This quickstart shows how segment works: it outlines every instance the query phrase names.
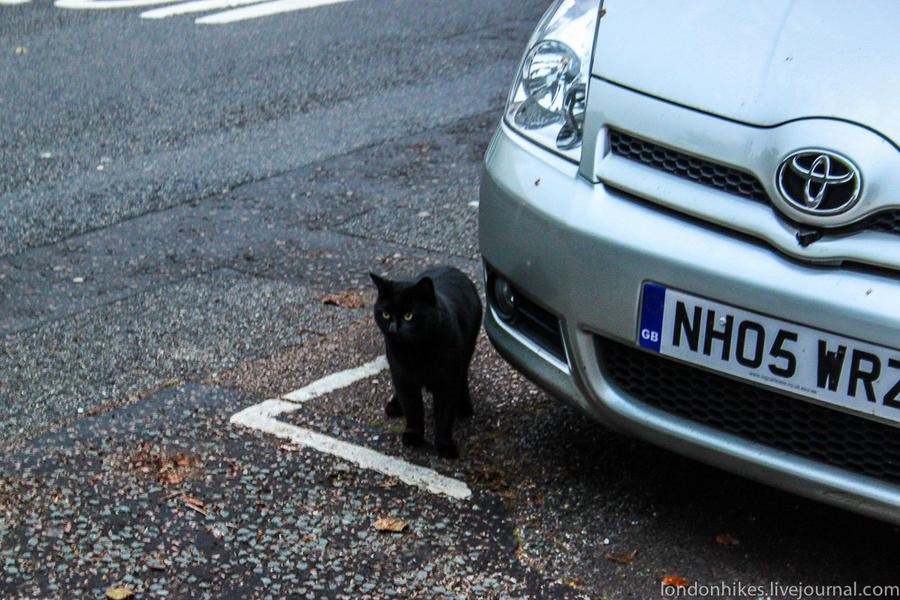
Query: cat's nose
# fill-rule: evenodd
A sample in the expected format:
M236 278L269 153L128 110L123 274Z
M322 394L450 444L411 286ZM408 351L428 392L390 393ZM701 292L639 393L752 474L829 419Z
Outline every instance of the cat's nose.
M388 330L390 334L396 334L398 330L398 328L396 322L392 321L388 326Z

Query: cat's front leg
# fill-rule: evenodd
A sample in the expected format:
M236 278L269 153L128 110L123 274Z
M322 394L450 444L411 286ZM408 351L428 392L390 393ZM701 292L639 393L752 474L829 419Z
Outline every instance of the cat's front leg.
M402 413L406 418L406 428L401 437L403 444L407 446L421 446L424 442L424 412L421 385L402 380L394 379L396 393L395 397ZM394 399L388 405L389 410Z
M456 459L459 455L458 447L452 438L454 421L459 407L458 386L447 385L442 391L434 393L435 444L437 452L441 457L449 459Z

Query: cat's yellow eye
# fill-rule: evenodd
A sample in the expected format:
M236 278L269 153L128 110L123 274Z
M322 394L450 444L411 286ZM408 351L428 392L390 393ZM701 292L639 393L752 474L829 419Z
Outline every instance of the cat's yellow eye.
M386 320L390 320L391 316L390 313L385 311L381 313L382 318Z
M413 313L409 312L404 314L403 317L405 321L411 321L413 317Z

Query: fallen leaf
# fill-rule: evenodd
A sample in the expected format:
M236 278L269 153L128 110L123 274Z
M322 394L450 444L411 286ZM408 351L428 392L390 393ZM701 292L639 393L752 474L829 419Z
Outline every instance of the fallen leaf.
M205 503L202 501L187 495L182 495L181 498L184 503L196 506L202 508L205 506Z
M205 503L201 501L186 495L182 495L181 498L182 501L186 507L195 511L205 516L209 516L209 512L205 508Z
M338 306L344 308L362 308L366 305L364 300L359 296L349 291L338 294L332 294L322 299L322 304Z
M134 472L150 474L160 482L175 485L196 474L200 460L180 452L175 454L167 455L160 452L155 452L151 445L146 444L133 456L131 468Z
M729 546L737 543L737 540L728 534L718 534L715 539L717 543L727 546Z
M638 550L633 550L632 552L622 555L615 555L608 553L605 556L606 559L619 564L628 564L632 563L636 556Z
M307 253L307 257L312 258L320 258L318 257L327 258L333 258L333 253L325 249L321 250L311 251ZM311 195L311 191L310 193L307 195Z
M134 592L127 588L120 587L116 588L110 588L106 590L106 596L111 600L124 600L133 596L134 596Z
M24 47L20 46L15 49L15 54L18 55L22 55L27 53L27 49Z
M374 528L378 531L384 532L401 533L408 527L409 522L391 518L380 518L374 522Z
M665 576L662 582L664 586L671 587L680 588L689 586L689 582L685 579L681 577L677 576Z

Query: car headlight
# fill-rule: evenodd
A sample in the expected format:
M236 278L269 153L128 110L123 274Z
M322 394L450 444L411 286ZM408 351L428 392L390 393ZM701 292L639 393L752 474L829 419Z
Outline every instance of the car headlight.
M505 117L507 124L526 137L577 162L580 158L585 101L593 41L600 0L557 0L547 11L535 31L523 58L507 103Z

